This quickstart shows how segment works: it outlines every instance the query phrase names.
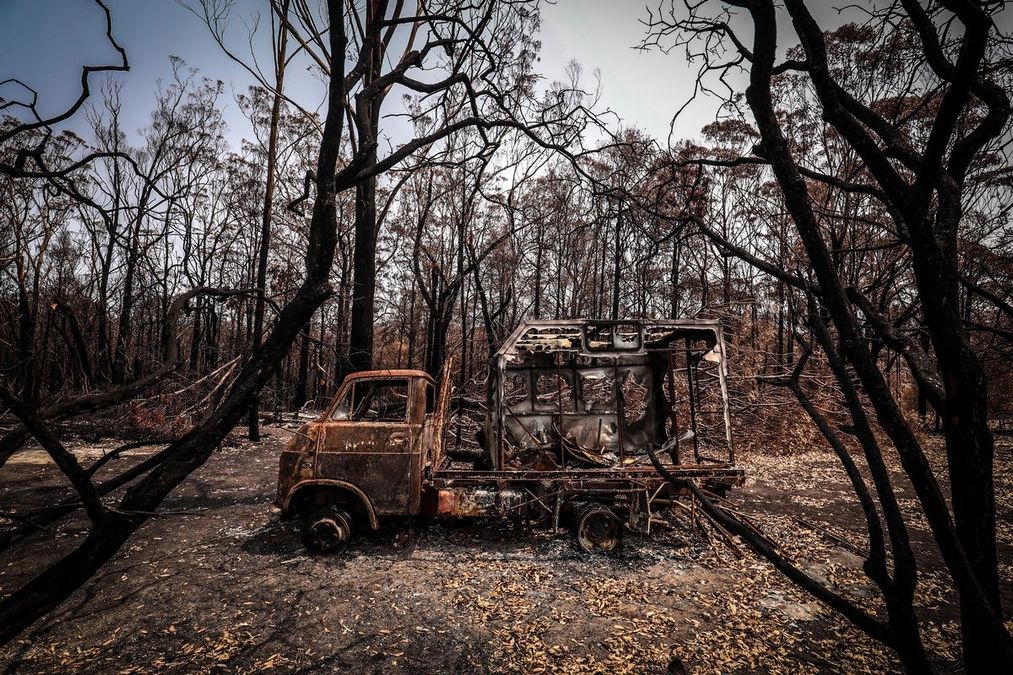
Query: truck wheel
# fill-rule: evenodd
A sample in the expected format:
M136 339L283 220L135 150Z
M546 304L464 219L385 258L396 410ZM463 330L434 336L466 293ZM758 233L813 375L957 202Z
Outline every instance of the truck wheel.
M352 520L348 513L334 506L326 506L312 512L304 519L302 532L304 544L310 552L324 554L338 554L343 552L348 546L352 533Z
M622 545L623 527L621 520L607 507L599 504L590 504L579 510L576 519L576 532L577 542L581 549L589 553L610 553L615 551Z

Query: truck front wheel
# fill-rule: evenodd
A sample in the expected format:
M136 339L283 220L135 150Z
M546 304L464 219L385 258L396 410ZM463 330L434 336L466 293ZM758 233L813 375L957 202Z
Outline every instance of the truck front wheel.
M599 504L588 504L579 510L576 516L576 532L577 542L581 549L589 553L611 553L617 550L622 544L623 525L617 516L606 506Z
M352 534L352 520L348 513L333 505L329 505L315 510L304 519L302 531L304 544L310 552L322 554L338 554L343 552L349 544Z

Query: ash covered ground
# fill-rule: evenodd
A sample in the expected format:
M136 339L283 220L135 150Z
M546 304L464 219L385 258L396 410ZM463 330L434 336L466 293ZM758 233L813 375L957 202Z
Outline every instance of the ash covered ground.
M274 493L278 452L291 432L271 427L266 442L254 446L237 439L225 446L163 504L164 517L152 519L104 569L69 600L0 653L0 667L9 672L302 672L306 671L421 672L666 672L674 657L692 672L875 672L899 669L889 652L793 586L767 564L744 550L741 557L718 537L695 531L677 517L648 537L629 535L620 555L599 558L578 552L569 536L520 529L501 522L401 524L374 534L358 533L350 551L340 558L312 557L303 552L296 523L280 523L268 511ZM863 526L844 474L833 454L816 451L788 456L753 455L742 458L751 478L732 498L809 573L871 607L878 607L876 592L860 570ZM955 599L924 522L914 519L911 528L921 558L919 598L928 644L943 671L960 669ZM28 449L9 461L0 490L0 511L22 510L64 496L67 487L41 451ZM0 555L0 593L9 593L84 534L85 521L70 519ZM1005 607L1013 605L1010 442L1004 442L996 459ZM98 457L117 443L76 445L77 454ZM143 448L103 469L115 473L144 457ZM916 505L913 490L900 480L902 504L912 512ZM930 441L936 463L943 462L939 441Z

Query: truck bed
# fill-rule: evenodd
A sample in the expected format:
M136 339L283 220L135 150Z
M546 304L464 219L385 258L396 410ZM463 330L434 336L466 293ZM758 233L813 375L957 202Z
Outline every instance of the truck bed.
M639 484L645 486L657 486L667 481L651 466L631 466L625 467L565 469L555 470L526 470L522 469L500 470L483 470L448 468L435 470L426 482L436 488L460 486L472 484L539 482L547 481L590 485L596 483L607 485L619 482ZM705 464L665 465L676 477L718 481L730 485L741 485L744 480L745 470L735 465L726 463Z

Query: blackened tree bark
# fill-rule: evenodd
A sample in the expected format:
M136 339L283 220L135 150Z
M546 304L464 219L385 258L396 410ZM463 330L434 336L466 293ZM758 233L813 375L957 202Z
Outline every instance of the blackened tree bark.
M376 177L357 187L355 207L355 240L354 244L351 316L348 350L348 360L352 370L365 370L371 368L373 353L373 333L375 317L377 224L376 217ZM374 163L377 157L374 149L370 158Z
M79 320L71 305L62 298L56 297L53 302L53 308L65 317L70 335L71 343L85 382L89 387L96 384L90 356L88 350L86 340Z
M293 407L298 410L302 408L306 403L308 399L308 382L310 362L309 352L310 340L309 333L310 329L308 325L301 335L300 343L297 378L292 403Z
M282 0L278 12L280 16L276 45L273 51L275 68L272 106L269 126L264 196L264 201L261 216L260 243L257 262L256 285L259 290L254 311L252 344L254 349L260 346L264 330L267 271L271 237L271 229L278 157L278 143L280 118L282 110L288 34L287 23L289 0ZM247 423L249 440L256 442L260 440L259 417L259 407L255 400L249 411Z
M352 295L348 361L352 370L366 370L372 366L375 297L376 291L376 252L378 232L376 196L377 180L375 175L356 186ZM379 77L384 53L384 43L380 40L381 23L385 16L387 4L385 0L368 0L366 4L366 25L368 45L366 67L363 79L364 88L355 98L357 141L367 154L367 162L374 165L377 160L377 152L380 111L387 89L374 89L370 85Z

